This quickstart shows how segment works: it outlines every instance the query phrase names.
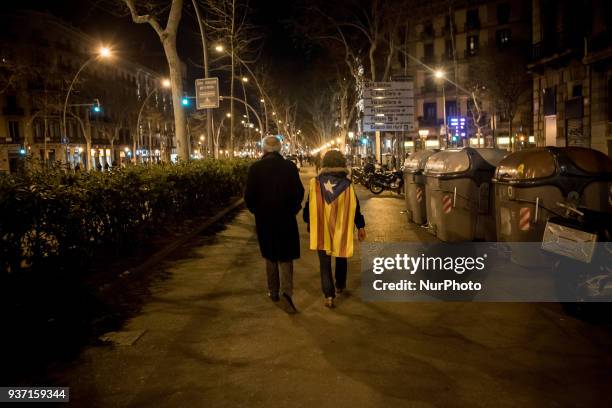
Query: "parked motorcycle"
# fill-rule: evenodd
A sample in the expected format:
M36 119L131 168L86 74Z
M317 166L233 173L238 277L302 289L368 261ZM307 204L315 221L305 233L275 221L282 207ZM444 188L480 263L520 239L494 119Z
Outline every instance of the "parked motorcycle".
M370 186L370 180L372 173L367 171L363 168L357 167L353 167L351 170L351 179L354 184L361 184L368 189Z
M374 194L379 194L386 190L389 190L400 194L403 188L404 181L403 176L403 169L396 171L380 171L374 172L371 176L369 180L369 187L370 191Z

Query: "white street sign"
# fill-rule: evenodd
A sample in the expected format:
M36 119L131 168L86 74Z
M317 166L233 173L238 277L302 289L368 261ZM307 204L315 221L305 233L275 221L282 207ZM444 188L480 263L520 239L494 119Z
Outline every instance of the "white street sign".
M366 82L365 85L366 89L383 90L387 89L388 90L413 90L413 82L401 81L403 82L395 81L391 82Z
M373 107L408 107L413 106L413 100L406 98L401 99L364 99L364 108Z
M195 80L196 96L196 108L199 109L219 108L219 85L217 76L212 78L198 79Z
M366 88L363 93L364 99L373 98L373 99L392 98L409 98L413 96L413 90L379 90L368 88Z
M363 124L363 132L386 131L414 131L414 124L409 125L395 124L384 124L380 125L372 124Z
M365 115L370 115L383 114L387 115L394 114L398 115L407 114L411 114L415 111L412 106L397 106L377 107L373 107L365 107L364 112Z
M414 130L415 125L413 81L393 81L391 82L372 82L365 84L367 85L363 92L363 107L365 116L363 118L363 130L367 132L376 131L410 131Z
M363 118L364 123L373 123L371 124L379 123L383 123L410 124L414 119L414 114L408 114L406 115L394 115L376 116L368 115Z

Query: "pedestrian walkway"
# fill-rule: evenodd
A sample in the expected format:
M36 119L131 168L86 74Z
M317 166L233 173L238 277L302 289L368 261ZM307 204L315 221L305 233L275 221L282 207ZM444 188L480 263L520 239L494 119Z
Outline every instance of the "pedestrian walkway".
M334 311L323 307L317 257L307 249L307 232L301 220L302 257L295 265L295 303L301 313L290 316L266 298L265 269L257 248L253 217L245 209L212 238L205 237L184 250L181 255L159 266L170 276L152 288L153 295L140 312L125 325L125 330L146 330L133 346L91 346L84 350L77 361L57 373L55 380L71 387L71 400L87 407L304 407L557 406L602 406L611 400L609 386L612 382L612 350L609 333L564 316L555 305L443 303L363 303L359 295L359 253L349 261L348 296L341 296ZM403 200L389 193L374 197L358 187L370 241L433 240L422 228L406 223Z

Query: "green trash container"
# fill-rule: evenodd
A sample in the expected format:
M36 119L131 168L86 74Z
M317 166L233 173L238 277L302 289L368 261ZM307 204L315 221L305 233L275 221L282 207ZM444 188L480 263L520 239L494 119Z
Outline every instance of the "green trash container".
M427 223L426 204L425 179L423 172L426 163L429 157L439 150L423 150L411 154L406 160L404 164L404 180L405 200L408 220L420 225Z
M513 242L541 242L548 217L565 212L558 204L569 202L577 206L603 212L612 212L611 196L612 192L612 160L601 152L593 149L578 147L544 147L523 150L509 155L499 163L494 178L497 236L498 241Z
M491 181L497 165L509 152L499 149L466 147L458 149L448 149L437 153L429 157L425 166L424 175L426 179L427 218L432 232L440 239L447 242L458 242L478 240L494 241L496 237L494 209L492 199Z

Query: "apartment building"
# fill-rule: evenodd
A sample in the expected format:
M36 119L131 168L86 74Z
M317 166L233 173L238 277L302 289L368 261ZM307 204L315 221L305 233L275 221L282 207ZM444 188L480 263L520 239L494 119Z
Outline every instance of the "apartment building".
M169 90L163 89L160 75L142 65L125 60L117 53L113 53L112 45L93 38L49 14L31 11L24 11L0 16L0 82L0 171L17 171L27 160L37 163L50 163L59 162L73 167L103 169L134 158L144 161L157 161L171 158L175 148L172 114L172 102ZM102 45L111 46L109 58L95 57ZM72 82L74 82L70 97L66 102L66 96ZM65 133L64 128L64 103L66 107Z
M582 146L597 149L609 155L612 150L612 3L607 0L592 0L580 2L569 0L532 0L533 19L531 57L529 68L533 76L533 126L537 144L541 146Z
M532 132L530 83L527 84L511 119L500 106L502 101L489 91L504 74L500 72L509 65L517 67L516 75L524 75L517 80L531 81L526 69L529 42L531 37L531 0L475 1L451 1L433 1L429 6L429 12L414 13L419 16L408 22L406 34L406 54L417 58L403 57L401 70L413 78L415 85L415 111L418 118L418 134L415 143L428 148L437 148L451 146L494 146L507 149L526 147L535 142ZM414 142L408 140L405 144L408 150L414 149ZM479 83L475 78L484 78Z

